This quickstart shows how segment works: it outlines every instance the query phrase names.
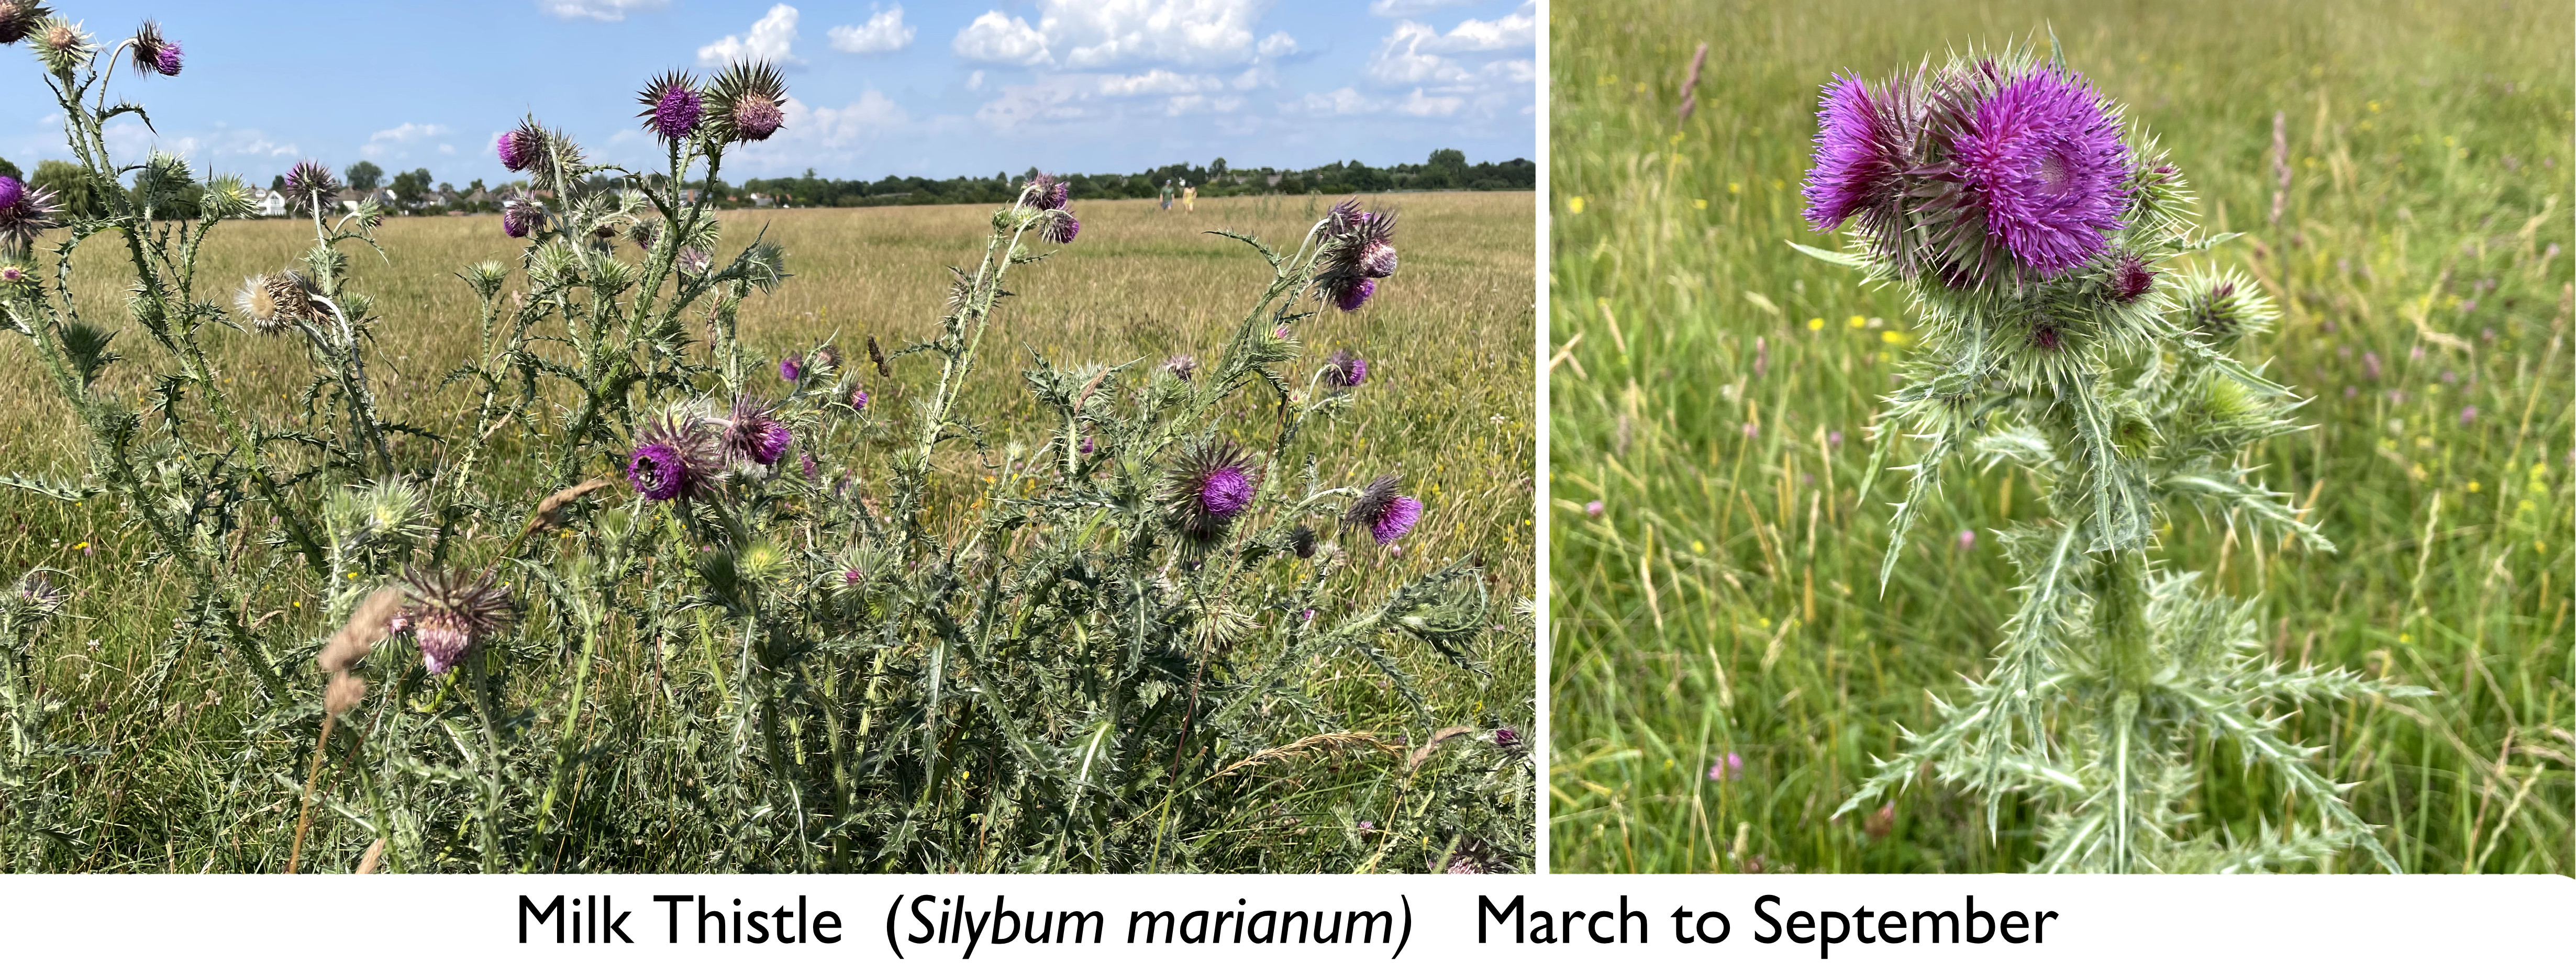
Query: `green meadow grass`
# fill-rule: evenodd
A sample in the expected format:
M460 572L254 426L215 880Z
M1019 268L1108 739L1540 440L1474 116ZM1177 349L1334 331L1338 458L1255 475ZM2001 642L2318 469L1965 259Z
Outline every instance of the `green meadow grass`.
M1874 583L1901 474L1859 497L1873 413L1912 325L1899 294L1858 288L1854 273L1797 255L1785 241L1839 249L1799 217L1818 86L1840 70L1875 78L1957 47L2055 35L2068 59L2160 138L2199 195L2206 229L2244 233L2212 258L2249 268L2283 309L2283 327L2240 351L2307 395L2305 434L2274 439L2248 459L2272 486L2307 502L2339 553L2251 545L2186 510L2162 528L2156 557L2261 606L2265 648L2276 660L2342 666L2439 692L2286 713L2292 738L2327 748L2319 760L2407 871L2569 873L2571 853L2571 474L2570 240L2571 30L2563 7L2532 3L1715 3L1638 5L1564 0L1553 8L1551 479L1553 868L1571 871L1986 871L2019 869L2036 857L2033 816L2009 811L1990 834L1978 800L1915 778L1880 836L1861 815L1828 818L1905 727L1934 726L1931 698L1982 672L2016 595L1992 531L2039 514L2029 481L1951 466L1884 594ZM2246 830L2307 812L2225 745L2203 743L2194 828ZM1680 87L1694 46L1710 44L1694 115L1679 119ZM2275 221L2274 115L2281 114L2291 172ZM1742 756L1741 778L1709 776L1730 752ZM2320 869L2369 869L2348 857Z
M1510 609L1534 596L1534 221L1528 192L1371 195L1368 206L1402 212L1402 270L1360 314L1329 313L1299 325L1309 372L1336 348L1355 348L1371 360L1368 385L1330 431L1333 479L1401 472L1426 513L1400 551L1363 558L1331 596L1352 607L1382 599L1395 584L1456 559L1482 555L1495 601L1494 633L1474 647L1488 673L1469 673L1418 642L1393 647L1441 725L1532 726L1536 692L1528 623ZM51 764L82 828L64 844L0 841L0 869L275 872L286 864L313 735L308 724L261 730L258 683L203 642L190 642L157 692L145 692L187 588L170 570L140 566L151 540L101 498L76 506L18 491L0 491L0 576L50 565L73 597L33 654L32 680L60 706L52 736L85 747L82 760ZM1334 199L1269 197L1201 201L1195 213L1157 211L1152 201L1080 201L1081 239L1010 279L1018 298L996 316L995 343L962 406L997 444L1041 441L1051 432L1019 375L1033 349L1060 365L1215 354L1270 273L1249 247L1203 231L1230 227L1290 247ZM889 349L934 334L953 265L977 258L991 205L725 213L728 248L762 234L786 247L790 280L743 305L742 341L769 358L834 337L855 356L873 334ZM391 219L378 232L385 257L361 251L352 260L354 290L373 296L385 320L369 353L387 418L449 433L472 400L439 379L474 351L476 298L452 272L476 260L518 260L496 217ZM625 644L605 650L577 747L615 751L580 814L599 814L590 834L635 836L632 846L557 866L641 872L702 872L712 838L657 821L618 818L687 787L669 742L695 732L661 703L675 686L720 680L718 669L665 672L654 646ZM1280 825L1229 838L1272 871L1309 871L1351 859L1389 870L1423 869L1422 834L1391 835L1404 811L1357 801L1402 754L1279 761ZM26 340L0 341L0 470L71 480L81 474L82 427L43 377ZM269 425L296 425L303 351L289 341L228 332L209 336L216 366ZM1364 659L1318 659L1307 689L1347 717L1347 730L1399 741L1428 729L1392 684ZM207 299L229 300L234 283L312 246L310 223L272 219L218 229L198 274ZM92 319L122 324L122 255L102 237L81 250L75 295ZM284 584L252 597L251 626L328 634L313 590ZM369 838L337 815L318 812L303 854L311 871L352 869ZM109 367L101 385L140 398L164 363L138 331L111 347L136 357ZM940 515L964 524L981 487L962 459L939 478ZM558 699L572 671L532 649L515 699ZM880 410L897 409L936 377L914 359L870 386ZM504 489L534 488L536 451L506 441L495 449ZM515 522L466 527L467 564L515 535ZM400 440L396 461L415 471L445 461L440 447ZM1528 848L1536 807L1517 808L1522 835L1504 845Z

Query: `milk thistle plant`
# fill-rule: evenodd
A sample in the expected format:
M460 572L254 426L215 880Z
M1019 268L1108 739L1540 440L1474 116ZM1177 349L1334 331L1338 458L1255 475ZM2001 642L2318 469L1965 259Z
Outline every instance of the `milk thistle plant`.
M218 223L250 213L248 187L159 153L136 165L111 159L105 124L142 108L106 96L121 57L155 78L179 74L179 45L148 24L113 53L44 7L0 0L0 37L35 49L105 212L73 217L44 190L0 178L0 306L89 431L88 469L78 478L9 476L5 484L73 502L103 496L147 533L191 600L142 693L158 696L192 645L256 677L233 789L277 791L295 810L285 869L363 859L389 870L1052 870L1261 869L1281 846L1306 846L1292 867L1483 871L1528 867L1535 776L1517 727L1440 725L1397 649L1409 641L1475 676L1477 643L1497 637L1476 558L1408 575L1390 552L1435 515L1392 472L1337 473L1334 421L1372 387L1359 350L1308 363L1295 330L1313 315L1360 309L1396 271L1393 215L1337 205L1287 251L1231 232L1273 275L1215 346L1137 362L1065 366L1028 351L1019 375L1052 428L1044 443L1002 443L960 404L1009 344L1010 273L1081 237L1066 183L1040 174L997 211L926 335L782 350L747 347L738 310L788 277L784 252L763 237L726 252L709 196L729 152L781 130L787 89L767 64L653 77L636 97L663 164L640 170L590 160L575 139L528 116L495 140L495 157L519 175L498 227L520 252L456 272L480 304L476 353L444 377L471 401L463 414L416 426L384 416L367 371L375 334L401 316L349 288L348 255L374 247L379 211L342 206L329 168L299 163L285 192L315 242L294 264L251 276L221 298L199 291L195 258ZM55 741L27 660L64 603L60 575L40 568L0 595L0 692L12 745L0 755L0 831L24 868L102 840L56 811L78 743ZM97 236L116 241L133 277L125 310L172 363L139 409L97 384L118 332L85 319L72 300L73 250ZM212 327L299 345L309 366L303 425L273 426L227 396L202 341ZM1402 729L1354 729L1312 669L1330 658L1371 669L1417 718ZM663 736L584 747L582 731L642 709L668 714ZM1379 769L1349 788L1306 791L1296 771L1321 759ZM323 631L272 623L282 591L314 593Z
M2238 460L2254 442L2293 431L2294 393L2231 357L2238 344L2276 321L2271 304L2242 273L2171 266L2226 239L2196 235L2184 180L2150 137L2122 123L2121 109L2057 57L2011 47L1922 65L1873 84L1847 75L1825 86L1806 198L1815 229L1847 228L1851 246L1841 253L1797 247L1909 296L1923 335L1880 419L1870 477L1889 467L1899 438L1921 444L1894 521L1880 581L1894 570L1922 505L1953 460L1985 470L2007 465L2041 486L2047 517L1999 532L2023 584L1990 670L1955 700L1937 701L1938 727L1904 732L1904 745L1835 814L1874 806L1929 765L1941 781L1984 796L1990 829L2003 802L2027 800L2043 812L2043 871L2247 871L2277 868L2358 846L2391 872L2398 867L2311 760L2319 751L2280 736L2276 702L2427 693L2334 670L2290 669L2257 656L2252 605L2206 591L2198 573L2156 561L2154 539L2186 507L2259 541L2293 539L2319 553L2334 545ZM2223 741L2279 779L2305 815L2239 835L2194 824L2184 807L2201 774L2193 756L2203 741Z

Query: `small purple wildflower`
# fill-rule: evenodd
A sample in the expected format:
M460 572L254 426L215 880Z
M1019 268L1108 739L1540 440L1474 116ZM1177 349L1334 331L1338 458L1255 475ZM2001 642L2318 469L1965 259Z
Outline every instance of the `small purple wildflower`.
M2475 312L2478 306L2478 302L2474 299L2467 299L2462 301L2460 311L2465 314Z
M2350 385L2344 387L2343 396L2347 399L2351 399L2356 397L2358 393L2357 387Z
M1095 452L1095 441L1093 437L1086 435L1078 446L1078 452L1082 455L1089 455Z
M1603 516L1605 511L1605 506L1603 502L1598 500L1593 500L1585 504L1584 509L1586 516L1592 518L1599 518Z
M2382 377L2382 362L2379 356L2373 351L2365 351L2363 355L2363 361L2368 378L2375 381Z
M790 353L782 358L777 366L782 380L790 382L800 381L804 370L804 364L800 354Z
M1709 781L1720 781L1734 779L1741 779L1743 772L1743 762L1739 753L1729 752L1719 761L1712 763L1706 775Z
M1957 548L1962 552L1973 550L1977 539L1976 532L1972 529L1963 529L1958 532L1955 541Z
M818 470L817 463L811 452L799 452L801 470L804 476L809 481L817 480Z
M2476 406L2472 405L2463 408L2459 415L2459 421L2461 425L2466 426L2474 424L2478 418L2479 412Z
M1521 737L1518 731L1511 727L1500 727L1493 732L1493 741L1497 746L1505 748L1516 748L1521 742Z
M2446 385L2454 384L2457 382L2456 373L2446 368L2441 374L2441 382Z
M863 388L853 387L849 402L850 408L855 411L862 411L867 408L871 398L869 393Z
M2417 345L2410 348L2409 357L2411 361L2419 361L2423 360L2425 353L2423 346Z

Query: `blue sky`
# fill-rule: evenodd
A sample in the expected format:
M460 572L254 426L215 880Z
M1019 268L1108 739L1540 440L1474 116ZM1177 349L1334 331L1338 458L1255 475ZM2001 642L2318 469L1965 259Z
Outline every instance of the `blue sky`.
M1374 164L1422 161L1434 148L1461 148L1472 162L1535 156L1536 9L1524 0L1163 0L717 3L710 0L503 0L433 3L85 1L53 4L111 46L149 15L185 47L186 66L178 78L140 78L120 69L111 98L144 103L158 133L121 118L110 143L126 162L151 144L177 151L204 167L265 180L304 157L342 168L363 157L393 172L426 166L438 181L501 180L491 139L527 112L571 132L598 157L642 167L661 156L635 122L634 92L659 70L720 65L728 54L763 56L781 62L791 93L787 128L770 141L728 155L729 180L815 171L840 178L1018 172L1032 166L1064 172L1132 171L1177 161L1301 167L1354 158ZM65 154L57 111L24 49L0 51L0 81L19 94L0 103L0 154L24 168Z

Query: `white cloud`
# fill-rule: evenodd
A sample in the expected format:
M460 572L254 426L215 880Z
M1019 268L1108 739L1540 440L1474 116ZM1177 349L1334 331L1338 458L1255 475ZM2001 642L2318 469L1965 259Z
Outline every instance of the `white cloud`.
M703 66L720 67L735 61L766 61L783 64L795 62L792 50L799 14L797 8L782 3L774 6L743 35L729 35L698 50L698 60Z
M1187 67L1235 66L1295 52L1295 38L1281 31L1256 39L1255 27L1272 0L1042 0L1038 23L990 10L961 31L953 46L958 54L972 60L1028 66L1056 64L1079 69L1156 65Z
M977 18L958 34L952 43L952 50L961 57L973 61L1023 66L1033 66L1052 62L1047 38L1021 18L1007 17L999 11L989 11Z
M1373 114L1381 107L1379 103L1352 87L1347 86L1331 92L1310 93L1297 101L1283 104L1281 108L1288 112L1311 115L1350 115Z
M910 46L917 33L917 28L904 22L902 6L896 6L876 14L863 24L855 26L846 25L832 27L827 33L832 47L838 51L857 54L877 54L898 51Z
M1405 17L1429 13L1443 8L1468 4L1476 0L1374 0L1369 9L1371 14L1382 17Z
M451 129L443 125L406 122L399 126L374 132L360 151L360 155L370 157L403 154L410 144L450 133Z
M858 100L839 108L810 106L792 96L784 107L785 123L781 131L796 141L834 148L846 146L887 129L903 126L911 121L909 113L881 92L872 88L863 92Z
M1439 39L1437 49L1446 52L1486 52L1534 46L1536 35L1536 19L1533 11L1525 7L1520 10L1493 21L1465 20Z
M1445 117L1457 114L1466 105L1466 99L1458 96L1426 96L1424 89L1416 88L1403 101L1394 106L1396 111L1402 114L1419 117Z
M985 78L985 72L979 69L971 72L966 83L966 88L970 91L978 91L982 88Z
M584 19L606 22L622 21L629 13L659 10L667 6L668 0L539 0L538 5L543 12L561 19Z
M1257 55L1254 25L1270 4L1264 0L1043 0L1041 30L1072 67L1103 67L1122 64L1155 63L1195 66L1241 64Z
M1166 95L1191 94L1222 90L1225 83L1216 77L1207 75L1185 75L1158 68L1138 75L1128 76L1110 75L1098 79L1098 94L1111 97L1129 97L1141 95Z

